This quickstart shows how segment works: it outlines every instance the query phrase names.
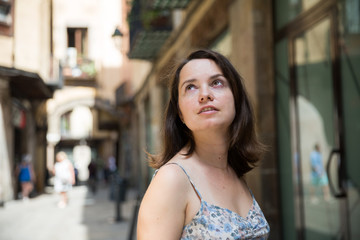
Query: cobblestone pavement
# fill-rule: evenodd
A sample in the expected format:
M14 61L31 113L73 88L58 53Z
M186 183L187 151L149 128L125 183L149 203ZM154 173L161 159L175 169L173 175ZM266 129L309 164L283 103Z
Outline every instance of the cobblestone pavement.
M109 188L105 187L99 189L95 195L91 194L86 186L76 186L69 194L69 203L67 207L62 209L57 207L59 196L47 188L48 193L40 195L27 201L17 200L6 202L4 207L0 208L0 240L123 240L128 239L132 217L136 203L135 191L128 191L126 197L126 201L122 203L118 214L115 202L109 199ZM118 222L115 220L117 216L121 216L122 220ZM132 239L136 239L135 235Z

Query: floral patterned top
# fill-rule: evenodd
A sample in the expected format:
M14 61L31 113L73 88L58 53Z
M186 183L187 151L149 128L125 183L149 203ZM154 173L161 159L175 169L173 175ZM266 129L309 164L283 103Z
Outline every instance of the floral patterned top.
M270 228L262 212L251 191L250 191L253 199L253 203L251 208L245 218L230 210L209 203L202 199L201 195L193 183L190 177L182 166L176 163L168 163L171 164L175 164L182 168L199 197L200 197L201 203L200 209L190 223L184 226L181 238L180 240L193 240L197 239L206 240L227 240L234 239L238 240L243 239L256 239L260 240L267 239L269 235Z

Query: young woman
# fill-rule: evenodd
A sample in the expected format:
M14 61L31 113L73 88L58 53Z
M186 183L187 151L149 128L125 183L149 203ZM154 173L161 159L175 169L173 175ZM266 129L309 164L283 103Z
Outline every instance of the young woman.
M54 166L53 174L55 175L54 182L54 188L55 192L60 193L60 198L61 198L58 204L59 209L60 208L64 208L67 206L68 202L68 191L70 191L75 183L75 175L74 168L72 164L68 158L66 153L61 151L56 154L56 162Z
M264 149L256 138L253 115L249 101L240 76L228 60L220 54L209 50L200 50L192 53L176 70L170 86L171 96L166 112L164 131L164 152L159 156L151 156L151 166L158 169L142 200L139 212L137 236L139 240L155 239L266 239L269 234L269 226L261 210L244 179L244 175L254 167Z

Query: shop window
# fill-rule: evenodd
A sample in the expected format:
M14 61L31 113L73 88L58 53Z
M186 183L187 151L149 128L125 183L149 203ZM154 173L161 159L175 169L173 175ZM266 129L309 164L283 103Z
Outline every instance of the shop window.
M75 48L78 57L85 57L87 54L87 28L69 28L67 29L68 43L68 48Z
M78 78L86 80L93 81L96 73L94 62L88 58L88 39L87 28L67 28L67 49L66 58L63 65L63 75L66 80L66 84L71 85L75 83L69 82L69 78ZM91 82L87 84L92 84Z
M71 111L70 111L66 113L61 116L60 121L60 128L61 136L65 137L70 136L70 121Z
M12 34L13 24L13 0L0 0L0 35L10 35Z
M345 5L345 15L344 13L345 19L345 29L347 33L352 34L360 34L360 0L346 0Z

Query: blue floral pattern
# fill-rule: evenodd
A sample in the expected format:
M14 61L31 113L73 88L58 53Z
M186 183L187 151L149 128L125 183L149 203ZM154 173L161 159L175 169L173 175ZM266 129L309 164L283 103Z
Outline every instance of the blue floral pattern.
M270 232L270 228L259 206L252 193L251 193L253 201L252 206L245 218L230 210L211 204L210 204L203 200L199 192L184 168L179 163L167 163L178 165L184 172L187 176L192 186L193 186L201 200L201 204L200 209L190 223L186 225L183 229L182 235L180 240L240 240L247 239L266 240L268 237ZM155 171L154 176L156 175L157 171Z
M201 200L201 208L191 222L184 227L181 240L193 240L197 239L208 240L227 240L234 239L238 240L243 239L256 239L260 240L267 239L269 235L270 228L259 206L254 197L253 198L253 204L246 217L244 218L233 211L210 204L203 200Z

